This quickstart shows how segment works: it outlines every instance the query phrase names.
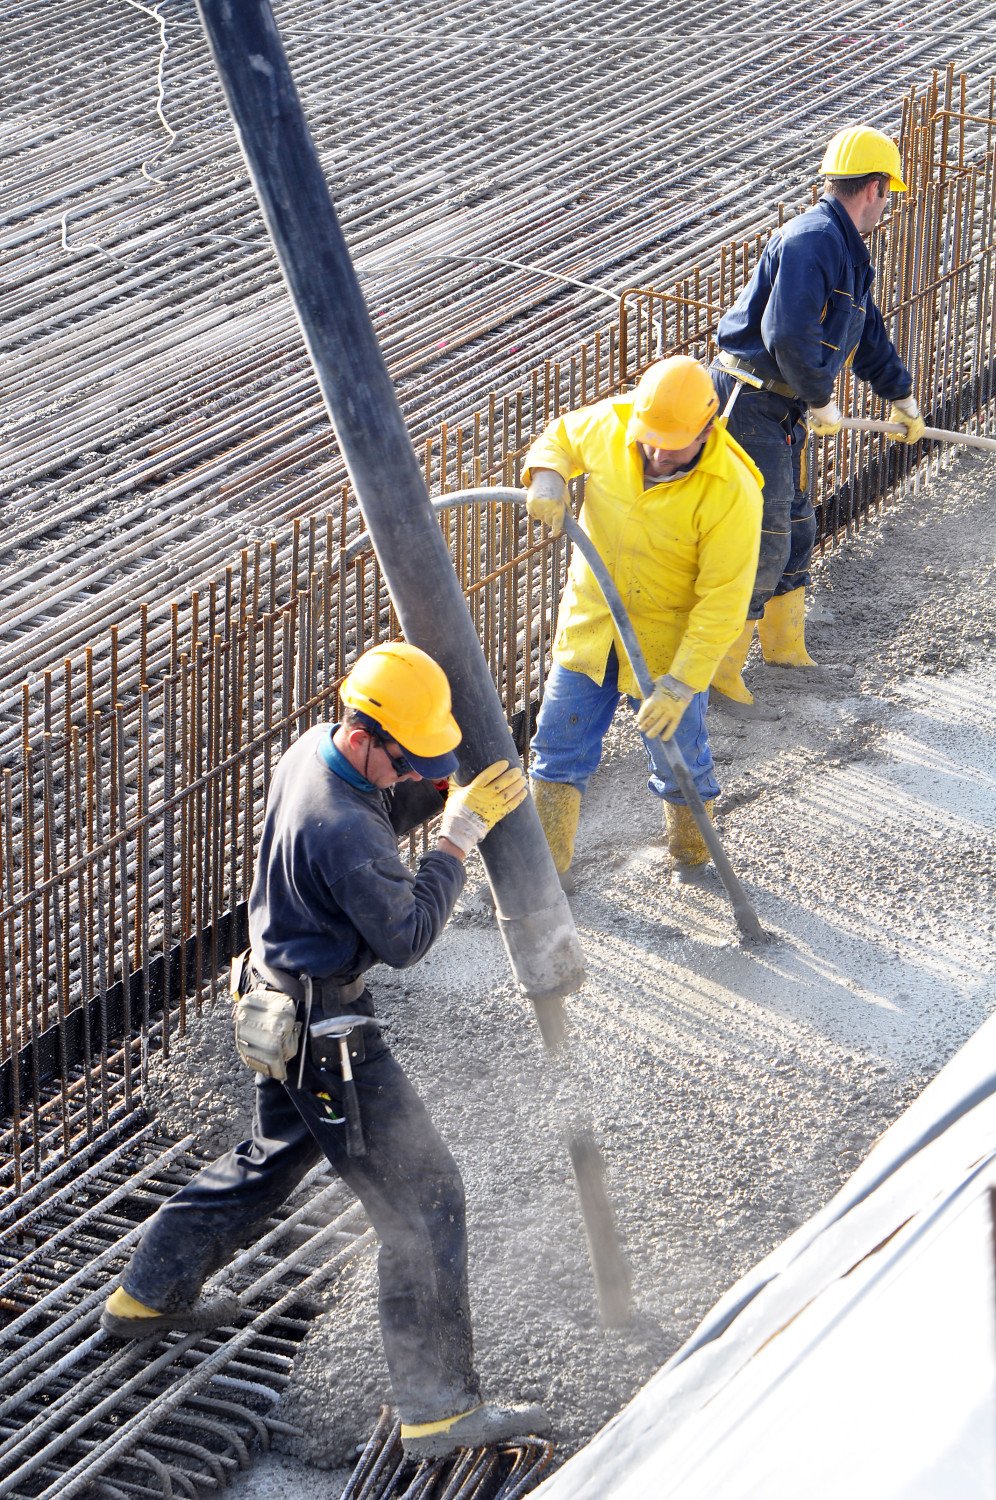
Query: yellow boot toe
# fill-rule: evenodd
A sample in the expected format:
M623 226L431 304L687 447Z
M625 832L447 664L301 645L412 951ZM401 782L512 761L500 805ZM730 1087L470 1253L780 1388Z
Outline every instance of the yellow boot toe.
M682 875L705 865L710 859L709 851L691 810L687 805L665 802L663 806L664 818L664 828L668 849L677 874ZM714 799L709 799L704 805L709 818L713 820Z

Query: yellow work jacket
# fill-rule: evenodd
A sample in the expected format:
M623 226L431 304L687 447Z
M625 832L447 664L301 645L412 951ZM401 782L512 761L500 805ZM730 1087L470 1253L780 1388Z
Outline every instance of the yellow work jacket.
M608 399L555 419L528 450L523 473L526 484L533 469L553 469L567 479L586 473L585 498L578 520L602 557L621 595L653 676L668 672L698 692L707 688L722 657L743 628L753 587L759 551L763 477L749 456L718 423L710 435L694 468L683 478L645 488L641 449L626 438L632 400ZM594 575L575 549L560 605L553 655L560 664L602 682L611 646L617 646L620 691L639 697L639 690Z

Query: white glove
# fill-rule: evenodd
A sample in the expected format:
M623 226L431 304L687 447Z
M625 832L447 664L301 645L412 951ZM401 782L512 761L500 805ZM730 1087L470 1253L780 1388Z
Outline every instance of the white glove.
M926 425L917 402L911 394L891 404L888 420L893 424L901 424L905 430L902 435L889 433L888 437L895 441L907 444L916 443L923 435Z
M465 786L458 785L452 778L439 829L439 838L449 840L466 855L496 824L524 801L528 790L525 776L519 766L511 766L503 759L492 763Z
M554 538L562 532L567 508L568 492L566 482L558 472L548 469L539 469L534 472L526 492L526 509L530 518L548 527Z
M832 400L825 405L818 407L810 407L807 419L809 429L815 436L820 437L832 436L840 431L843 423L843 413L837 404Z

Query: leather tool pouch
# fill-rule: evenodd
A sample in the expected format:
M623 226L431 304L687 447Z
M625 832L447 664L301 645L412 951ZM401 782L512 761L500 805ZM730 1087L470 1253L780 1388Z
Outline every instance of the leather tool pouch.
M288 1074L287 1063L296 1054L302 1028L297 1018L297 1005L290 996L272 989L258 988L238 997L234 1012L234 1028L236 1049L242 1061L254 1071L282 1082L286 1081Z
M325 1072L341 1074L341 1056L339 1039L328 1036L315 1037L309 1034L308 1042L311 1059L316 1067ZM365 1060L366 1050L364 1035L366 1028L359 1026L352 1031L346 1040L351 1064L354 1068Z

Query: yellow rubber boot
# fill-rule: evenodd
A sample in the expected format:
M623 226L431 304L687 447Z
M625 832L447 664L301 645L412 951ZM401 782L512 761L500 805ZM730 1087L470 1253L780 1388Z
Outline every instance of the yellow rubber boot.
M710 687L726 698L741 704L752 705L754 701L753 696L744 683L741 675L753 637L756 621L748 620L740 634L730 647L716 670Z
M239 1297L232 1292L224 1290L200 1295L191 1305L170 1313L162 1312L143 1304L119 1286L108 1298L100 1318L100 1327L114 1338L146 1338L174 1329L190 1332L234 1327L240 1310Z
M666 801L663 805L664 817L664 827L669 852L674 863L676 874L681 874L706 864L710 858L709 851L690 808L685 804L674 804ZM714 800L710 799L703 804L711 822L713 818Z
M805 589L800 587L790 592L772 597L766 604L762 620L758 624L758 634L765 662L790 667L804 667L816 665L805 648Z
M550 1418L543 1408L534 1404L506 1406L489 1403L481 1403L467 1411L441 1420L415 1424L402 1422L400 1430L401 1442L405 1454L409 1459L430 1460L447 1457L461 1448L474 1448L503 1444L532 1435L542 1435L550 1430Z
M580 814L581 792L571 784L550 782L531 778L530 783L533 799L558 872L561 876L566 873L572 861Z
M132 1319L157 1318L161 1316L159 1310L150 1308L132 1297L122 1287L118 1287L111 1294L107 1300L106 1307L108 1312L115 1317Z

